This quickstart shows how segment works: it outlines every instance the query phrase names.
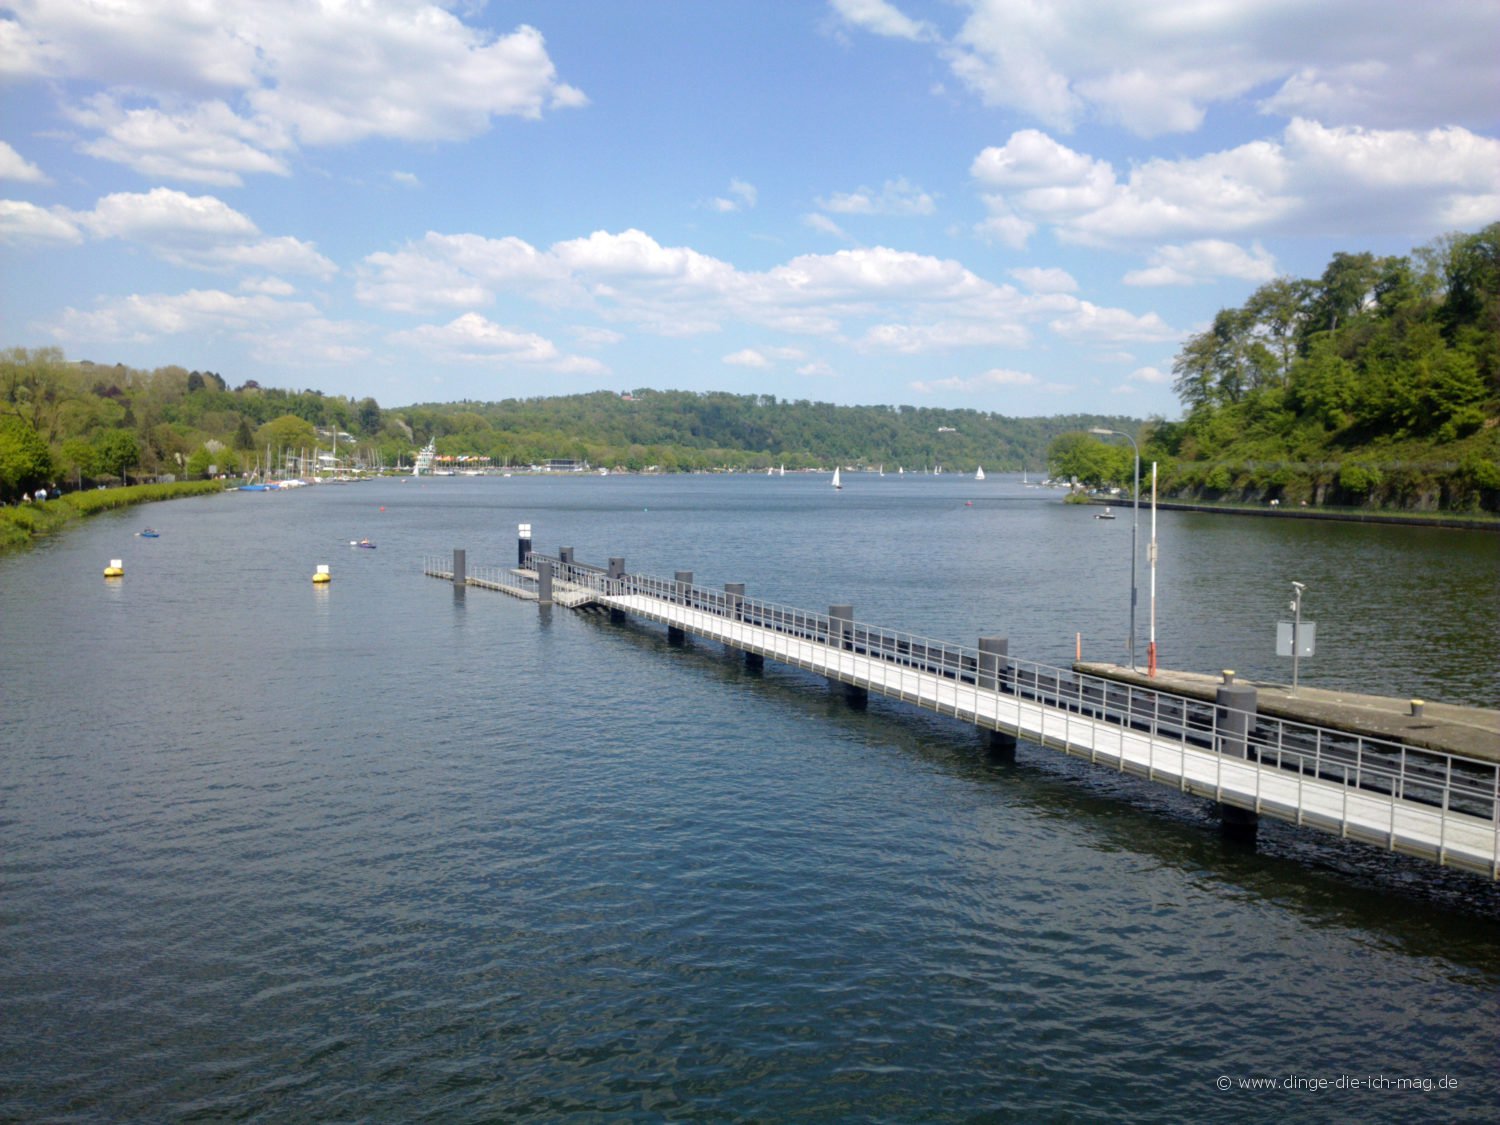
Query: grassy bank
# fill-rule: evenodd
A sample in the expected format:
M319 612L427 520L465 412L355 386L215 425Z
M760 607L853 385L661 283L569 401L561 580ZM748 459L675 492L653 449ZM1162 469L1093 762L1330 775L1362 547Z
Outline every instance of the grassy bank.
M78 519L102 511L144 503L190 496L218 493L225 487L220 481L194 481L165 484L150 484L111 489L74 492L42 503L28 503L0 509L0 553L27 547L43 536L55 533Z

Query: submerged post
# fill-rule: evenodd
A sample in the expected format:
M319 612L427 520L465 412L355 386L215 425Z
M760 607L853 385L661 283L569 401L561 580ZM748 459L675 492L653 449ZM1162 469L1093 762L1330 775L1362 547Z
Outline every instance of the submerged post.
M452 559L452 578L454 586L461 588L466 586L466 549L454 549Z
M1227 682L1216 688L1215 701L1216 751L1226 756L1246 760L1249 756L1248 744L1257 709L1257 691L1253 685ZM1218 805L1221 818L1221 829L1225 834L1236 838L1253 840L1257 832L1259 816L1256 811L1222 803Z
M523 523L518 525L517 567L524 567L528 556L532 549L532 525L528 523Z
M979 637L978 644L978 681L981 688L999 692L1009 692L1010 672L1008 657L1008 637L990 637ZM1010 732L988 727L985 734L985 745L987 750L996 757L1005 761L1014 761L1017 742L1016 736Z

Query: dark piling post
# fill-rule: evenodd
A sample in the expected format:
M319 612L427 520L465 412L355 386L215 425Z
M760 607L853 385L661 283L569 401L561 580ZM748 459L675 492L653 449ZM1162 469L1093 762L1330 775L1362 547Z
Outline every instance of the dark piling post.
M466 586L466 549L454 549L452 567L453 583L455 587L461 588Z
M565 565L571 565L574 561L574 548L569 546L559 548L559 561Z
M553 602L553 567L551 561L537 561L538 600L539 606L551 606Z
M1253 685L1226 682L1217 688L1215 699L1215 719L1218 735L1216 748L1219 753L1241 759L1248 759L1248 741L1257 709L1257 692ZM1225 835L1237 839L1252 841L1256 838L1259 816L1252 810L1220 803L1221 829Z
M625 576L625 562L623 557L609 557L607 576L611 582L619 582ZM612 606L609 611L609 617L611 622L619 624L624 622L627 616L625 612ZM612 592L620 593L616 587Z
M853 605L846 602L829 606L828 615L829 625L827 643L832 647L844 651L852 648L854 628ZM868 704L868 692L866 688L844 682L833 677L827 677L830 688L840 693L851 707L862 709Z
M517 568L525 568L527 557L532 549L532 526L528 523L518 524Z
M978 683L982 689L1006 693L1009 689L1010 672L1008 657L1008 637L979 637ZM985 733L985 747L994 756L1003 761L1014 762L1017 743L1016 737L1012 732L996 729L987 729Z
M688 606L691 601L691 591L693 580L693 572L689 571L679 570L675 572L675 583L673 591L673 601L677 604ZM680 627L669 625L667 633L669 643L679 645L686 643L687 637L686 631Z

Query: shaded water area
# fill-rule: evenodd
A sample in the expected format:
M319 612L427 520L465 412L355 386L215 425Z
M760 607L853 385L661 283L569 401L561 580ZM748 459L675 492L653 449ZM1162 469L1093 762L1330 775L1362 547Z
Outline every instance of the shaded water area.
M1253 850L1222 840L1207 804L1023 744L1015 766L987 759L973 730L878 699L852 711L819 680L771 663L758 673L711 643L669 646L662 630L536 606L422 577L420 557L464 547L471 566L513 562L516 524L533 523L537 547L663 576L685 568L704 586L743 580L753 596L816 610L851 601L860 620L970 644L981 634L1007 635L1017 657L1048 661L1126 658L1131 514L1109 523L1018 482L849 475L836 495L823 477L440 478L186 500L97 517L29 554L0 559L0 1119L21 1121L1014 1120L1108 1115L1122 1120L1486 1116L1500 1100L1500 892L1483 880L1270 822ZM1285 679L1272 642L1294 579L1304 582L1320 648L1300 669L1309 684L1496 706L1497 537L1473 532L1161 513L1157 618L1164 665ZM1138 644L1144 653L1148 611L1143 519ZM125 559L123 581L100 577L110 557Z

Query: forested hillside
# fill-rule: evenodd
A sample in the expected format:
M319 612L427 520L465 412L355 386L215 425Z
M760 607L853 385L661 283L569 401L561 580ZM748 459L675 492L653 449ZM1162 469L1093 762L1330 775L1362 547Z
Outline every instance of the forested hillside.
M373 398L356 399L263 387L249 379L232 388L222 375L174 366L148 371L69 360L57 349L12 349L0 354L0 499L10 502L39 485L85 486L94 483L248 472L265 463L335 451L346 465L408 467L417 448L435 440L439 454L486 456L498 464L528 465L559 457L612 468L671 471L785 465L788 469L843 464L970 471L980 463L993 471L1028 468L1041 472L1050 443L1061 433L1090 426L1136 427L1139 420L1093 416L1010 418L975 411L883 406L848 407L751 395L645 390L382 409Z
M1260 287L1241 307L1221 310L1208 328L1186 340L1174 363L1175 387L1186 409L1182 421L1149 425L1142 457L1161 462L1163 490L1181 496L1438 509L1496 509L1500 488L1500 223L1471 235L1451 235L1402 257L1340 252L1317 279L1279 278ZM1121 483L1128 469L1128 455L1074 435L1053 447L1056 470Z

